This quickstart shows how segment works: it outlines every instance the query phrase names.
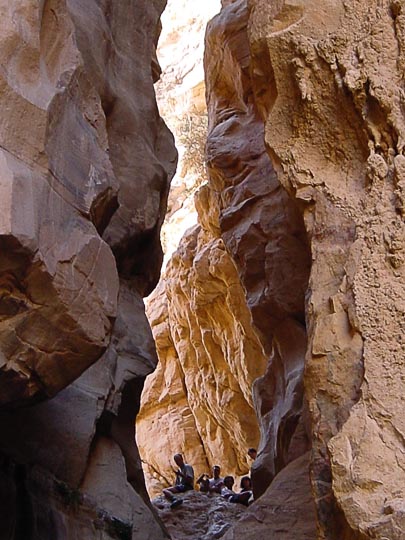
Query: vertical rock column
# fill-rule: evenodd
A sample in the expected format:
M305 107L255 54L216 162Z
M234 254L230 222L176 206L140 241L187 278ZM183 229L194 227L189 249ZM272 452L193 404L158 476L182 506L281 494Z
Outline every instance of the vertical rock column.
M255 328L268 359L267 367L254 384L254 401L261 432L259 455L253 467L254 488L256 496L262 494L276 474L288 463L309 448L303 416L303 375L306 340L304 313L304 295L308 280L309 260L304 224L297 206L280 184L264 145L264 127L252 82L252 69L247 29L249 13L246 0L234 2L225 2L221 14L212 20L207 29L205 59L209 121L207 148L210 198L217 209L219 230L228 252L235 261ZM256 358L250 357L247 363L254 363Z
M308 398L313 428L312 480L319 521L319 539L374 538L401 539L404 531L404 491L405 479L403 401L404 244L404 115L404 8L402 2L284 1L270 3L259 0L251 0L250 32L255 92L266 121L266 142L282 184L301 203L306 227L311 242L312 262L307 309L309 344L306 357L305 390Z
M9 538L90 538L102 533L103 538L161 538L165 535L149 510L134 434L134 422L145 376L154 369L157 359L142 299L157 283L162 257L158 234L164 217L169 185L177 161L172 137L158 114L152 85L158 74L155 49L163 0L85 1L0 2L2 68L0 80L2 119L0 126L0 270L1 302L0 401L5 407L0 414L2 492L2 525L10 531Z

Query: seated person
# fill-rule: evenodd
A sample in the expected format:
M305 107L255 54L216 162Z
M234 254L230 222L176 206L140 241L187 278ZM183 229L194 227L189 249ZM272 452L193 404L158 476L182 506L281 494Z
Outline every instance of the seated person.
M238 494L235 493L232 489L234 482L234 478L231 476L226 476L224 479L224 484L221 490L221 494L224 498L230 502L235 503L239 503L248 506L248 502L252 494L252 491L244 491Z
M220 467L217 465L213 465L213 477L210 479L206 473L202 474L197 481L200 486L200 491L204 492L208 492L213 493L211 492L221 493L221 488L223 484L223 480L220 476Z
M252 491L252 487L251 478L248 476L246 476L241 478L240 487L240 491L241 493L247 491Z
M240 491L239 495L245 494L249 494L247 495L243 495L243 502L240 500L236 502L241 502L247 506L249 502L253 502L253 495L251 478L247 476L243 477L242 478L240 484Z
M179 468L176 472L176 476L175 485L171 487L164 489L163 492L164 496L171 502L171 508L175 508L183 503L183 500L175 497L174 494L183 492L194 489L194 473L193 469L191 465L185 463L182 454L174 454L174 460L176 464Z
M255 460L257 456L257 450L254 448L249 448L247 452L247 453L252 460Z
M234 495L235 495L234 491L232 489L234 482L234 478L231 476L225 476L223 481L223 485L221 489L221 496L228 500Z

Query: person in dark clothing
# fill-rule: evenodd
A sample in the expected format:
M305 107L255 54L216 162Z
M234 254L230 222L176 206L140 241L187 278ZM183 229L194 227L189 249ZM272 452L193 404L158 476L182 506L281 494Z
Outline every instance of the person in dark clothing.
M246 477L242 477L241 480L240 484L241 492L250 491L252 490L252 486L251 479L249 476L244 476Z
M252 494L252 491L244 491L238 494L237 494L232 490L234 482L234 478L231 476L226 476L224 479L224 485L221 490L221 494L224 498L230 502L235 503L239 503L248 506L248 502Z

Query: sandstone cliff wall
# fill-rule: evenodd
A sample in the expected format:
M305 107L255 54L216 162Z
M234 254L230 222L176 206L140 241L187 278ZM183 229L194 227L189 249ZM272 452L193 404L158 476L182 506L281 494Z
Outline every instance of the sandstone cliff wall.
M248 446L257 446L259 439L258 422L253 409L258 413L262 434L260 464L256 477L256 493L263 493L276 473L290 461L307 450L308 442L302 416L303 406L302 382L306 341L304 322L304 293L308 278L309 260L303 221L295 205L278 182L264 145L264 128L253 95L247 34L248 10L245 2L236 2L210 23L207 30L205 58L209 131L207 150L208 184L200 189L195 198L199 224L187 232L168 266L158 290L154 292L148 304L148 314L156 341L160 361L157 371L148 379L138 420L138 438L141 454L146 464L149 490L153 495L172 480L171 453L182 450L199 474L215 463L221 464L225 473L236 475L246 474L251 466L246 454ZM251 394L255 380L255 403Z
M265 139L280 180L292 197L300 202L311 247L312 261L306 315L309 340L304 383L311 416L313 449L311 475L319 523L319 538L404 538L404 506L403 399L403 322L404 286L403 157L405 124L403 115L404 7L402 2L268 2L250 0L250 33L255 93L266 124Z
M159 354L159 364L156 371L148 378L142 398L143 405L137 423L138 443L148 474L149 493L156 494L166 485L173 482L172 455L177 452L183 452L187 461L193 464L197 475L208 471L215 464L220 464L224 473L245 474L248 470L246 449L257 443L259 434L253 406L251 388L253 381L264 371L265 357L259 340L252 327L250 313L244 301L244 294L235 265L225 248L222 239L198 225L185 235L180 246L168 264L163 281L154 293L148 308L148 313Z
M159 73L155 49L163 0L85 1L21 1L0 3L1 101L2 119L0 129L0 282L1 286L0 361L1 503L1 527L6 539L23 538L162 538L166 535L153 517L148 504L134 433L134 421L145 376L153 370L157 360L152 336L144 313L143 296L149 293L158 279L162 257L158 233L164 217L169 184L177 160L172 138L158 113L152 85Z
M164 357L159 377L168 381L180 375L175 398L167 388L149 409L157 417L181 401L184 417L177 417L166 437L178 436L187 417L187 430L199 433L190 447L191 459L205 443L205 431L197 428L200 409L207 410L189 391L205 366L196 350L201 341L198 324L212 337L221 317L221 329L214 333L223 351L222 335L240 324L236 317L229 324L229 314L248 307L253 331L263 352L262 374L254 385L254 403L261 431L260 453L252 471L257 495L263 495L226 539L246 538L246 524L253 539L270 532L276 538L315 538L333 540L403 539L405 527L403 394L404 248L403 152L404 148L403 84L405 24L404 3L394 0L345 2L224 0L221 14L209 24L206 41L206 73L209 125L207 152L209 183L196 197L200 225L187 234L173 260L168 281L160 288L161 305L151 319ZM241 287L247 303L235 294L238 310L214 284L221 258L211 258L213 246L220 247L227 271L238 273L237 288ZM199 321L200 303L207 304L201 288L215 300L215 318ZM208 376L204 378L204 394L211 405L214 388ZM191 437L179 436L186 456ZM249 368L253 357L242 357ZM224 275L221 281L236 285ZM192 362L198 357L199 372ZM205 425L213 423L208 415Z

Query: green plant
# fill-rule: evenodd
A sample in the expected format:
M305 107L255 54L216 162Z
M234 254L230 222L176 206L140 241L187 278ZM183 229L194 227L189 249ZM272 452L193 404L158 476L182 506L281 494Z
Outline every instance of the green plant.
M208 117L207 113L199 112L195 111L191 112L189 111L182 116L179 123L176 127L176 132L179 143L183 145L185 149L182 159L182 163L184 170L188 173L194 174L201 178L201 182L205 180L206 173L205 158L205 146L207 137L208 125Z

